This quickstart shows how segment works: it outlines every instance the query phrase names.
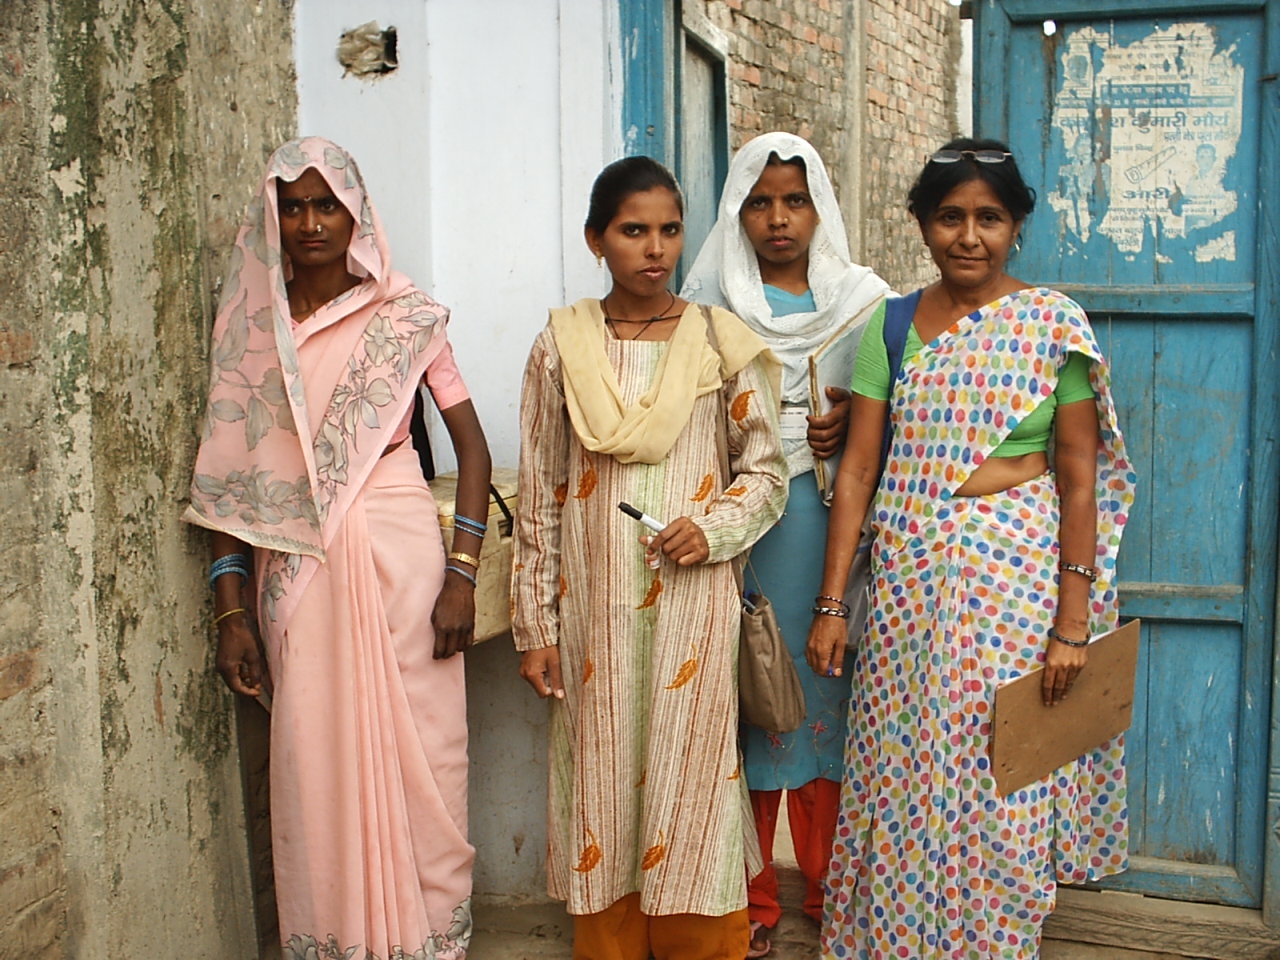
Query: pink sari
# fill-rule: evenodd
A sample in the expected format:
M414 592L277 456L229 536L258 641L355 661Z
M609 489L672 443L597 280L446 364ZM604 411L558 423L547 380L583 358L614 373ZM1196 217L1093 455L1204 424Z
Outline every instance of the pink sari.
M462 657L434 661L431 614L443 580L444 553L434 503L409 444L382 455L413 403L413 391L445 344L447 311L390 269L386 241L351 156L327 141L312 138L287 144L275 153L241 232L214 332L209 407L186 520L231 534L255 547L258 611L272 686L271 793L276 890L285 958L464 958L470 936L470 878L474 852L466 837L466 731ZM288 266L280 246L276 202L276 179L292 181L310 167L319 171L356 219L347 267L364 281L295 326L284 295Z

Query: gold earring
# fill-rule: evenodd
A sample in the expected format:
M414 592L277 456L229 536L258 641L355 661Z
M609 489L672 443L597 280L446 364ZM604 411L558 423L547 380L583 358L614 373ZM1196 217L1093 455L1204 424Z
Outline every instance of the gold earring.
M603 263L603 255L598 252L595 255L595 259L597 264L597 268L601 268Z

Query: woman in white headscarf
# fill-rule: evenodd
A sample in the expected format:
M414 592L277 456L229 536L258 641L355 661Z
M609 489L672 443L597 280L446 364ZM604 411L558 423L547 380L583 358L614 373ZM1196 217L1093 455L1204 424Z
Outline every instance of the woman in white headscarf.
M834 331L859 314L867 318L889 288L871 269L852 263L844 225L827 171L813 146L799 136L775 131L750 140L733 159L721 198L718 220L695 261L681 295L690 301L726 306L762 337L782 363L783 445L791 478L789 503L783 519L754 547L751 575L773 604L805 690L807 712L805 723L794 733L777 734L744 725L742 732L745 766L766 869L750 883L749 908L753 937L749 957L764 956L770 948L769 934L782 915L771 854L782 790L788 791L788 814L797 858L807 882L804 910L821 920L824 876L829 862L842 773L850 686L849 677L817 677L803 659L813 603L843 603L842 598L807 598L807 591L821 574L827 517L813 474L815 460L832 456L844 438L850 399L847 390L827 390L834 407L825 416L811 409L807 359Z

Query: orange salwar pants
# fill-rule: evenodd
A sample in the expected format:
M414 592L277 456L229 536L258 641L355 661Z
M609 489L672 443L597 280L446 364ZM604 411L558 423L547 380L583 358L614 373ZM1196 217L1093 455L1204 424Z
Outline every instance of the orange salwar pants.
M650 956L657 960L742 960L749 947L749 925L746 908L721 916L682 914L651 916L640 912L640 893L631 893L598 913L574 916L573 960L649 960Z
M819 777L799 788L787 790L787 813L798 865L806 881L806 892L802 907L805 913L820 923L822 918L825 879L831 862L832 843L839 806L840 783ZM765 865L764 870L750 882L748 889L749 919L770 928L777 926L783 910L778 901L778 879L773 864L773 849L782 790L763 791L751 790L750 797Z

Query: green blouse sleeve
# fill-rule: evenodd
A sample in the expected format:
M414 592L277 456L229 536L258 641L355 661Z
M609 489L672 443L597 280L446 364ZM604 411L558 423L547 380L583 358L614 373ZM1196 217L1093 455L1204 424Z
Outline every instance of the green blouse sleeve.
M1069 355L1059 374L1059 381L1054 392L1056 400L1059 405L1072 403L1093 398L1095 394L1089 376L1091 361L1085 354L1072 351Z
M885 303L883 299L869 320L859 343L850 389L855 393L876 400L888 400L890 393L888 356L884 340Z

